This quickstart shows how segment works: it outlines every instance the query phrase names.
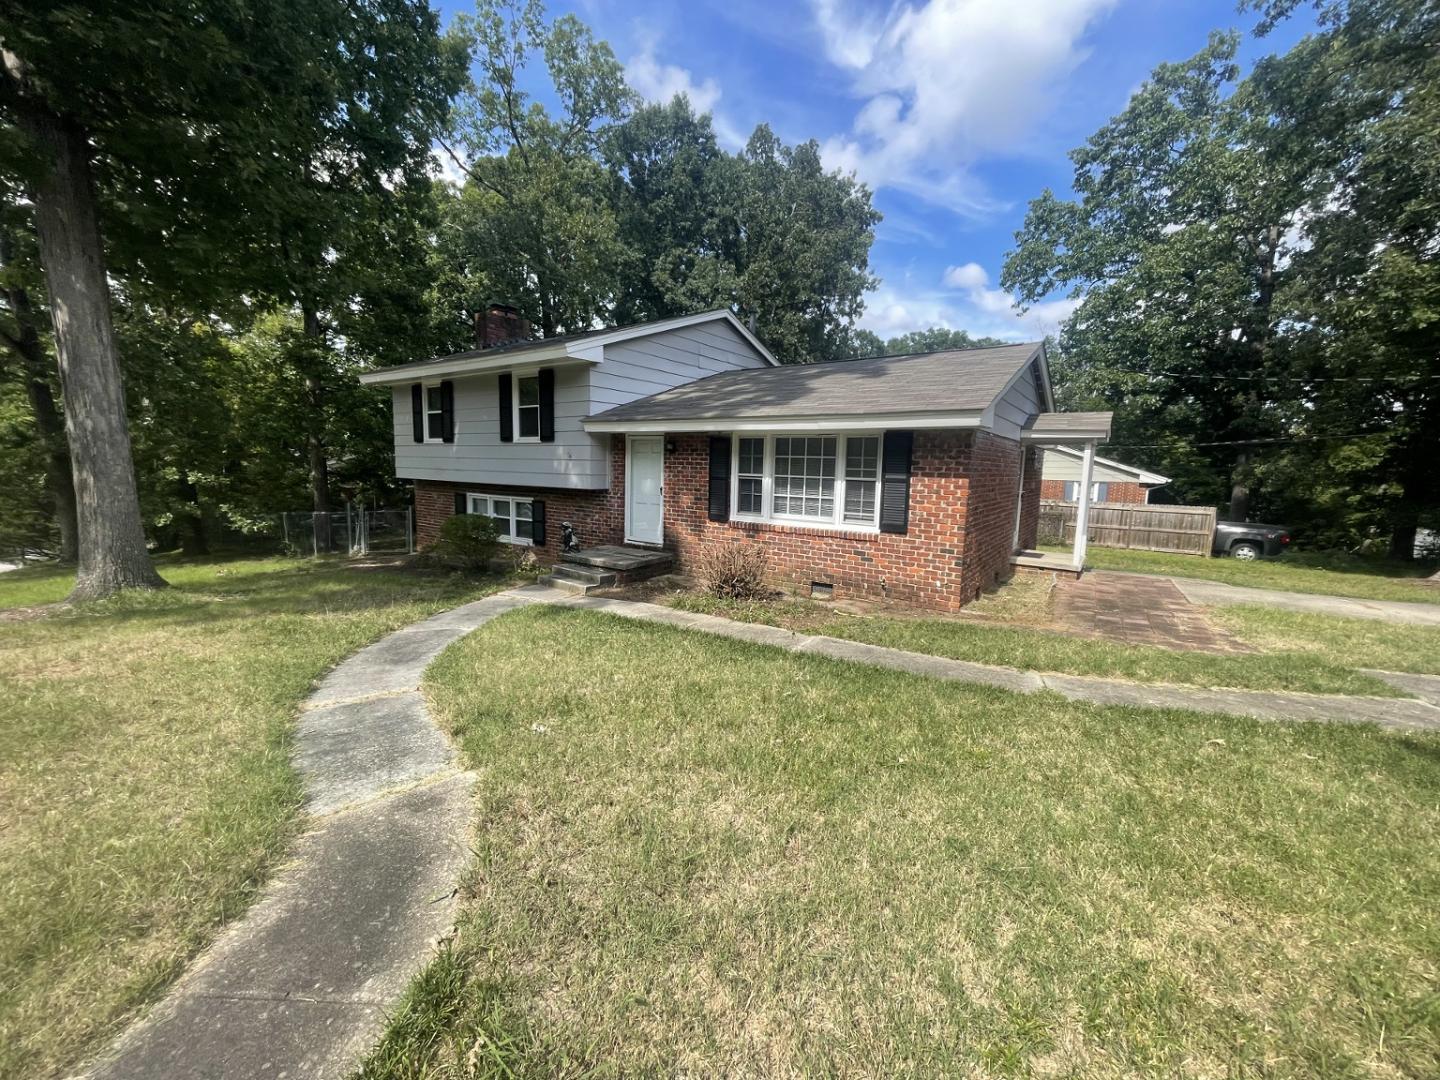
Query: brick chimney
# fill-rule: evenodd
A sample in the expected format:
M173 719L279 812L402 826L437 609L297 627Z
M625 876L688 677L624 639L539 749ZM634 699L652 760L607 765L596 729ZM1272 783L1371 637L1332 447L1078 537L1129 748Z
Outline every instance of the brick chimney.
M474 322L477 346L482 349L530 340L532 336L530 324L515 307L499 303L490 303L483 312L477 312Z

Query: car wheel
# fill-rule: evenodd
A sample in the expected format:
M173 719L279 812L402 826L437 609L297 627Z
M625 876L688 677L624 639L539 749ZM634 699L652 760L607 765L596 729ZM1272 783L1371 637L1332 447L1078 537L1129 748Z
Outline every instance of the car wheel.
M1241 541L1232 546L1230 552L1231 558L1247 561L1252 561L1261 557L1262 553L1260 547L1254 543Z

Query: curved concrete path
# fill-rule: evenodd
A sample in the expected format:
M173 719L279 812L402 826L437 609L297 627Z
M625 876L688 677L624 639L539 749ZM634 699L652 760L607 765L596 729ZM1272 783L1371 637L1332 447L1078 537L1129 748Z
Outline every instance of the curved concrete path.
M180 1076L202 1080L347 1077L382 1032L385 1016L453 922L456 881L467 864L472 774L460 771L452 748L432 722L418 688L424 669L447 645L505 612L536 602L595 610L837 659L1024 693L1052 691L1076 701L1231 713L1263 719L1375 723L1391 729L1440 731L1440 708L1428 701L1191 688L1032 672L954 660L622 600L580 596L532 585L476 601L407 627L354 654L331 672L307 701L299 725L296 753L315 827L301 838L292 858L242 919L227 929L150 1014L121 1037L88 1075L105 1080ZM1394 684L1440 702L1440 678L1396 675Z
M1045 673L974 663L816 635L806 635L768 625L747 623L645 603L568 594L549 602L602 611L775 646L794 652L813 653L937 678L986 685L1022 693L1053 691L1071 700L1102 704L1224 713L1265 720L1373 723L1388 729L1440 731L1440 707L1425 700L1270 691L1210 689L1164 684L1142 684L1106 678ZM1421 693L1420 682L1428 678L1372 672L1408 693Z
M324 1078L349 1076L381 1033L388 1010L427 961L437 940L452 927L456 882L468 862L473 774L460 771L452 748L432 722L418 688L424 668L450 643L489 620L538 597L513 590L468 604L407 627L361 650L332 670L307 701L299 721L296 760L305 782L313 828L300 839L290 860L242 919L225 930L149 1016L127 1032L89 1073L96 1078Z

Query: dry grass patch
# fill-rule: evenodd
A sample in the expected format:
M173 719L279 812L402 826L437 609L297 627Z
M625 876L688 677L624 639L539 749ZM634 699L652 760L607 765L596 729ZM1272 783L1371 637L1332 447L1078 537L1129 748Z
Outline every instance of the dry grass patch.
M1440 1067L1436 964L1440 935L1430 910L1440 883L1438 742L1328 726L1288 726L1156 711L1103 709L933 681L587 612L529 608L495 621L446 652L427 676L433 703L480 774L475 867L459 938L417 985L364 1072L369 1077L687 1075L1430 1076Z
M166 568L175 587L0 626L0 797L0 1077L55 1076L101 1043L140 1005L156 996L222 923L240 913L298 828L300 793L288 756L293 713L318 674L375 637L479 592L472 585L396 572L354 572L276 559ZM35 597L36 579L0 580L0 601ZM62 596L69 583L45 576L43 585Z

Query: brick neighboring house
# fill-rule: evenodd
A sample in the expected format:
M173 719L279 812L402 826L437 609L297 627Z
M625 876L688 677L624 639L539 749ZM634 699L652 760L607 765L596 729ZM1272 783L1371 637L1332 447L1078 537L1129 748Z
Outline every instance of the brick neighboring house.
M682 570L713 544L746 543L764 547L774 579L790 588L955 610L1010 573L1017 552L1034 544L1041 491L1041 446L1062 443L1092 448L1109 435L1110 413L1056 414L1042 343L782 367L728 310L534 341L514 310L494 306L480 323L489 348L363 374L361 381L393 390L397 476L414 481L419 542L430 544L448 515L467 512L493 516L507 542L530 547L545 562L576 558L562 547L565 524L581 547L611 546L673 555Z
M1093 460L1093 473L1090 496L1091 503L1128 504L1144 504L1149 502L1151 491L1168 483L1170 478L1096 455ZM1044 451L1041 491L1042 500L1072 502L1078 501L1080 475L1083 467L1083 452L1067 447L1053 447Z

